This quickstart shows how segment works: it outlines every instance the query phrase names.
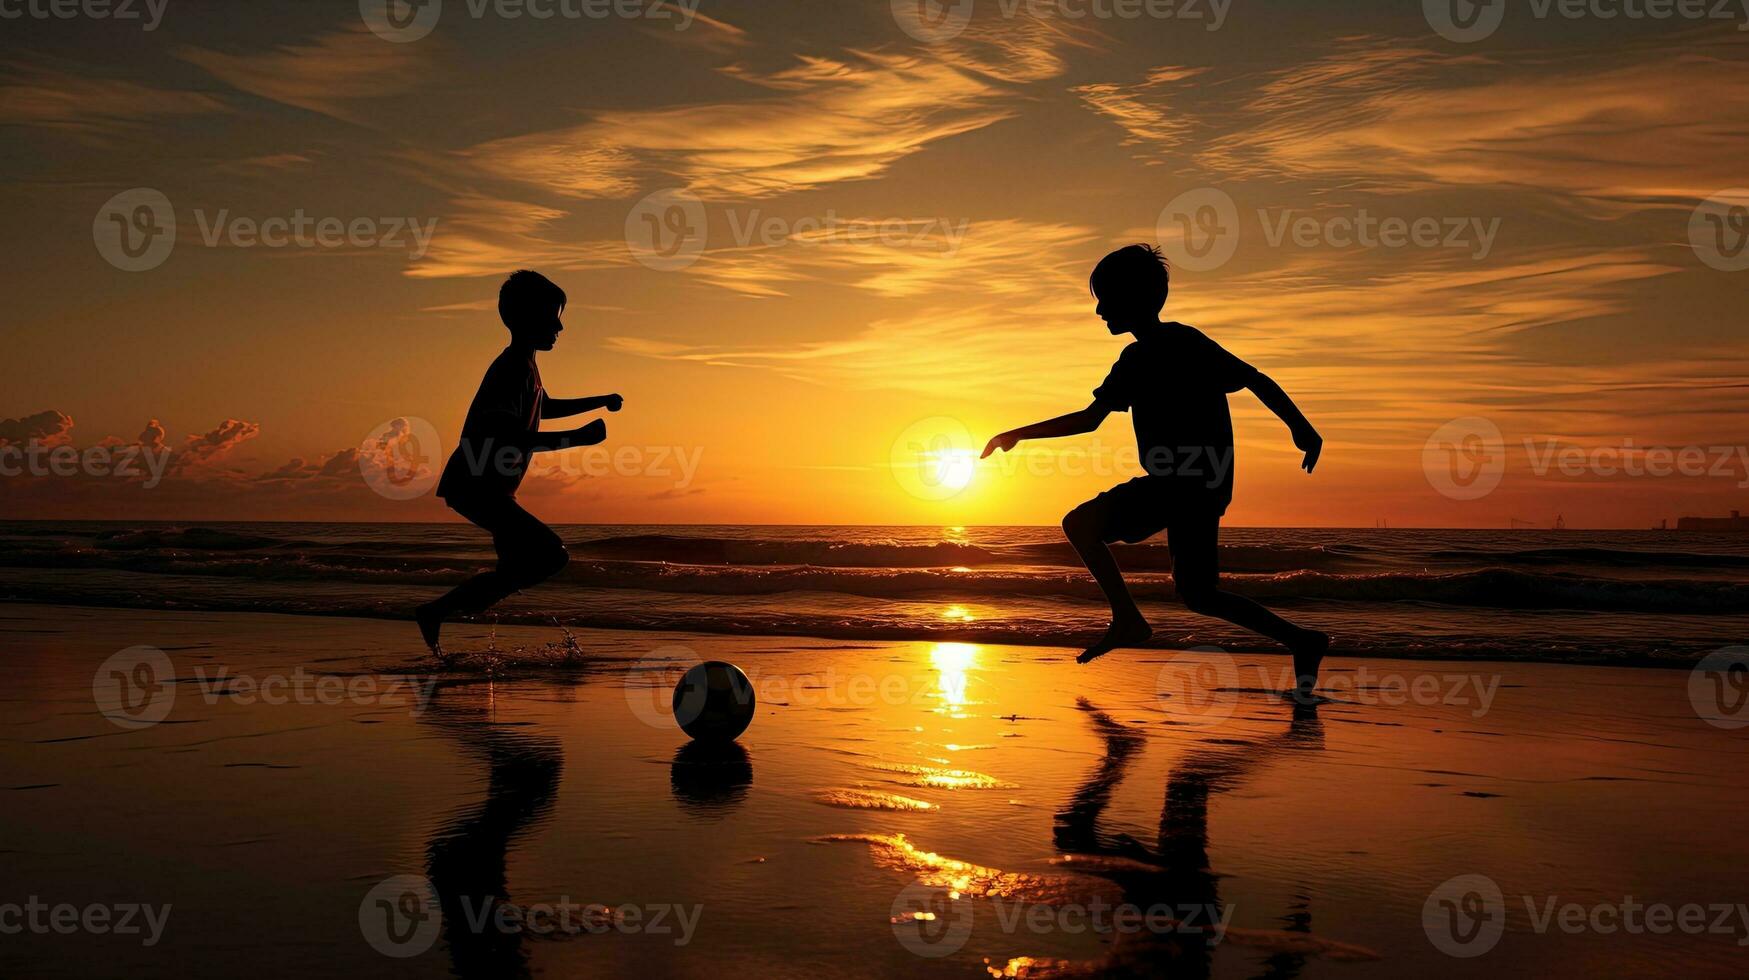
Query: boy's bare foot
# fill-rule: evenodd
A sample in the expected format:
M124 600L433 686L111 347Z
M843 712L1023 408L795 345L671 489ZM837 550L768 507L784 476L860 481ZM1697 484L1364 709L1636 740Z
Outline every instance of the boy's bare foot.
M1320 631L1309 629L1302 631L1302 639L1291 646L1297 683L1296 693L1309 694L1315 689L1321 662L1330 645L1330 636Z
M1138 616L1134 619L1126 618L1114 621L1104 636L1077 657L1077 663L1086 664L1118 648L1138 645L1147 641L1152 636L1152 629L1146 621Z
M432 653L442 659L444 655L440 647L440 633L443 620L440 611L435 608L433 603L416 608L415 619L420 629L423 638Z

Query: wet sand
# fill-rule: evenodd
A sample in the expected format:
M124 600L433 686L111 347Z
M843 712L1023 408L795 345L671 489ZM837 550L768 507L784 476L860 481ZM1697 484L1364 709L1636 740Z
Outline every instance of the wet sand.
M1032 975L1319 976L1646 975L1741 976L1749 924L1740 920L1749 731L1705 723L1690 700L1689 671L1470 662L1332 661L1316 707L1280 696L1285 658L1216 652L1126 651L1078 668L1070 650L971 644L825 641L625 632L463 628L453 644L472 654L465 667L439 672L415 655L411 624L353 619L0 605L0 638L13 682L0 698L0 927L11 905L169 907L156 938L85 926L0 934L0 974L11 976L609 975L946 976ZM729 659L750 673L760 701L752 728L727 750L689 744L666 715L672 681L695 659ZM1705 928L1626 929L1634 906L1702 907Z

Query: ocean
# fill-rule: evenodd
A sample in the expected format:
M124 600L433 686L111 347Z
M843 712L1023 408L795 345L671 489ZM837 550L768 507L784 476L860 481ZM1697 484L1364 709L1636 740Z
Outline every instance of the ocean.
M1629 665L1688 664L1723 646L1749 642L1749 535L1647 531L1536 531L1224 528L1220 553L1225 587L1259 599L1289 618L1332 632L1334 654L1559 661ZM482 622L870 640L922 639L1066 646L1087 642L1104 628L1107 607L1056 527L566 526L557 527L573 558L559 577L510 600ZM399 618L493 559L486 535L465 524L420 524L0 522L0 599L56 604ZM1119 559L1163 647L1214 645L1230 650L1271 650L1270 642L1186 611L1173 600L1168 548L1159 540L1118 549Z

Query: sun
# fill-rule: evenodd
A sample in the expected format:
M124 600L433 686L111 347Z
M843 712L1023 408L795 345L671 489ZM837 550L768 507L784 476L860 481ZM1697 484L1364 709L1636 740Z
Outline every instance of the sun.
M934 483L938 486L955 491L963 490L970 485L975 474L977 458L976 453L968 449L940 449L930 452L927 456Z

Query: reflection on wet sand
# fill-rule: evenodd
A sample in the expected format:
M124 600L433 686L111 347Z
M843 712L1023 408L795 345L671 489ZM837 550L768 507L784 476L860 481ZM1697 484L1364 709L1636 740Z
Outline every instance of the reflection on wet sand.
M1120 723L1083 698L1077 702L1105 746L1101 759L1056 819L1055 840L1069 867L1113 881L1122 891L1122 902L1143 909L1162 907L1184 914L1175 928L1162 932L1120 933L1106 960L1074 970L1102 976L1210 976L1212 953L1217 942L1272 950L1265 967L1270 977L1297 977L1309 954L1339 959L1376 959L1371 951L1310 936L1310 909L1303 896L1287 914L1288 928L1280 931L1225 928L1217 932L1206 927L1222 916L1217 874L1208 865L1210 795L1227 792L1283 751L1323 749L1323 730L1313 705L1295 705L1289 730L1277 736L1193 751L1177 763L1168 777L1156 841L1152 847L1128 834L1103 830L1099 821L1145 738L1139 730Z
M562 769L562 753L556 740L530 736L496 724L491 715L490 690L464 684L437 688L423 719L435 729L456 739L463 751L486 764L488 793L480 805L463 811L434 834L427 846L427 873L438 899L453 974L463 978L527 977L530 973L520 931L494 929L490 924L501 906L510 906L506 870L509 848L543 820L551 808ZM470 928L469 922L488 923L480 929Z
M682 810L696 817L718 819L740 805L753 781L753 767L749 753L738 742L710 743L693 741L681 746L674 755L670 770L671 789L675 800Z

